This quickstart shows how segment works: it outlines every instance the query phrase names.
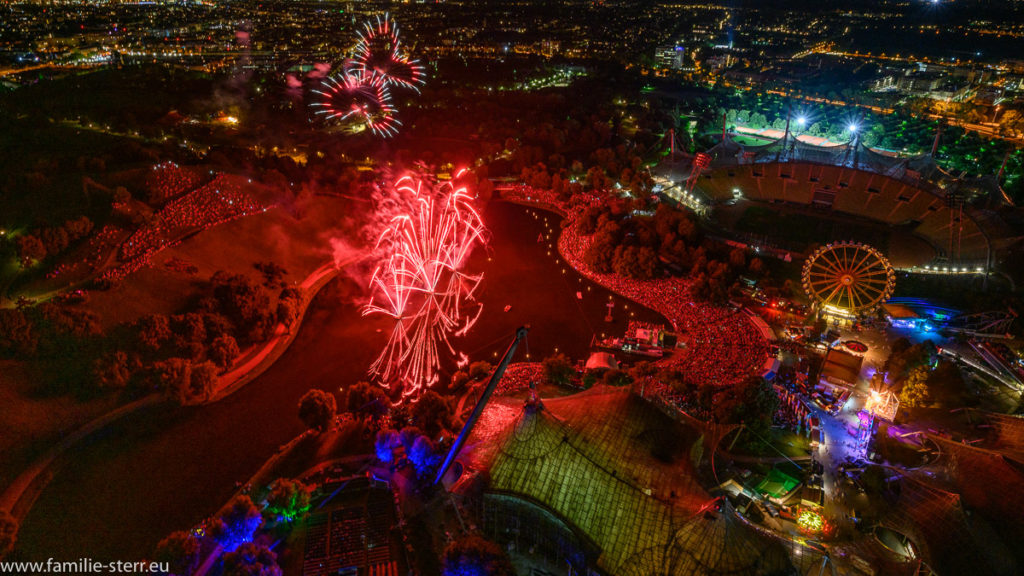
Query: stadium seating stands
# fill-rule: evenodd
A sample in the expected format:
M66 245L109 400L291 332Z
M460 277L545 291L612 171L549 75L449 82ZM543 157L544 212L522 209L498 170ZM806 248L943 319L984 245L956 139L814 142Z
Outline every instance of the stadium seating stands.
M343 487L337 504L324 510L311 513L307 518L307 532L303 571L304 576L320 576L354 570L361 574L375 574L388 575L397 573L397 566L392 553L393 545L391 531L396 519L393 499L389 490L365 489L347 490Z
M734 197L734 190L739 190L743 197L754 201L815 206L892 225L913 225L914 232L932 244L940 255L960 262L983 261L987 258L988 240L969 210L964 210L961 219L959 210L952 211L945 198L928 187L917 187L888 176L847 167L801 162L775 162L763 164L747 164L722 167L702 176L697 183L697 190L713 202L723 202ZM950 234L951 226L953 231L951 248Z

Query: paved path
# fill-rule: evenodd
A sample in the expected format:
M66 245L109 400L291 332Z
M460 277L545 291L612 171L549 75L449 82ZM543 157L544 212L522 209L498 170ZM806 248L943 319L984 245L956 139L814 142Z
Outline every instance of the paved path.
M333 262L325 264L310 274L299 286L303 297L302 306L295 324L290 329L279 323L275 328L274 335L259 349L249 354L243 362L219 378L216 389L211 396L210 402L218 401L234 392L259 375L283 354L298 333L298 329L307 308L321 288L334 278L341 269L361 259L362 258L352 258L337 265Z

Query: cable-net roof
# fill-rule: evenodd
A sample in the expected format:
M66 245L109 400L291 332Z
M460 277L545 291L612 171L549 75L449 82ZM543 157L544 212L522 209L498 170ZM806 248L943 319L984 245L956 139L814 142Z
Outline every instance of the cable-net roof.
M1017 566L1024 566L1024 550L1018 544L1024 540L1024 466L1000 452L981 448L930 435L931 439L939 446L941 455L937 463L943 472L934 482L944 482L960 507L968 512L974 536L973 540L962 540L958 535L957 542L942 543L939 547L933 546L933 553L946 556L951 564L959 557L962 567L990 565L993 573L1009 573L1001 561L1005 550L1011 550L1016 560L1005 559ZM931 526L931 517L920 519L925 526ZM985 550L995 550L982 557L977 557Z
M999 452L1006 456L1024 464L1024 417L989 412L972 408L970 412L984 423L986 434L982 442L973 446Z
M789 133L777 140L757 145L743 145L728 136L707 151L712 158L712 167L717 167L776 162L807 162L854 168L884 175L916 185L932 184L942 190L956 193L969 199L978 207L994 208L1014 205L994 176L974 177L948 174L940 169L930 154L907 156L851 142L828 146L813 144Z
M466 467L489 475L487 490L517 495L548 508L600 547L599 567L611 574L787 574L793 571L785 549L771 538L764 538L726 511L714 512L715 499L702 488L690 458L692 446L700 440L698 433L675 421L648 402L631 394L627 389L600 386L570 397L544 400L544 409L525 408L506 398L497 398L485 409L460 458ZM668 443L670 455L656 456Z

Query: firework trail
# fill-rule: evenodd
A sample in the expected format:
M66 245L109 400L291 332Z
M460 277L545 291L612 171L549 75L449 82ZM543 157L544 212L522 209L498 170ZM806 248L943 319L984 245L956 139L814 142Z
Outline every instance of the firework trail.
M363 125L378 136L387 137L395 134L400 123L395 116L396 108L392 105L389 89L381 77L365 73L358 69L349 69L333 76L328 76L322 83L320 88L312 90L318 99L311 104L315 115L322 117L325 121L340 123L352 120Z
M412 59L402 51L398 26L386 12L382 17L377 15L376 22L366 22L355 49L354 66L365 74L371 74L383 78L385 84L418 91L418 87L425 83L425 68L416 60Z
M371 299L363 308L362 315L383 314L394 319L395 323L387 345L370 369L370 374L379 379L387 388L400 387L404 399L437 382L442 350L455 355L449 337L464 335L477 321L482 309L475 294L484 276L465 273L464 266L474 248L484 242L485 228L465 188L448 182L439 185L426 181L424 177L406 175L393 185L393 193L411 199L408 209L393 217L378 239L377 248L383 256L370 281Z

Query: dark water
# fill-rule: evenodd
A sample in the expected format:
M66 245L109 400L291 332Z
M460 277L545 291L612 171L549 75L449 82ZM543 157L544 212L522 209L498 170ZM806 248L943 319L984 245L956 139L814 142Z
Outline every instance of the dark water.
M23 524L18 543L19 556L28 559L64 559L131 560L150 555L156 543L171 531L186 529L218 509L231 496L236 481L246 481L270 455L303 430L297 415L298 398L311 387L336 390L364 378L367 367L382 347L390 325L385 319L361 318L352 301L361 291L352 281L340 278L323 290L312 305L293 345L268 371L231 396L213 405L185 408L158 407L129 417L72 453L40 497ZM593 334L623 332L630 311L645 320L661 320L658 316L615 297L615 323L603 322L610 293L578 276L557 258L555 246L559 218L508 204L494 203L484 215L493 237L488 250L475 253L469 266L485 273L480 299L485 308L472 333L454 345L475 360L493 360L504 351L517 325L531 324L528 340L521 348L516 360L539 360L557 349L575 358L585 357ZM537 241L539 234L550 234L550 240Z

